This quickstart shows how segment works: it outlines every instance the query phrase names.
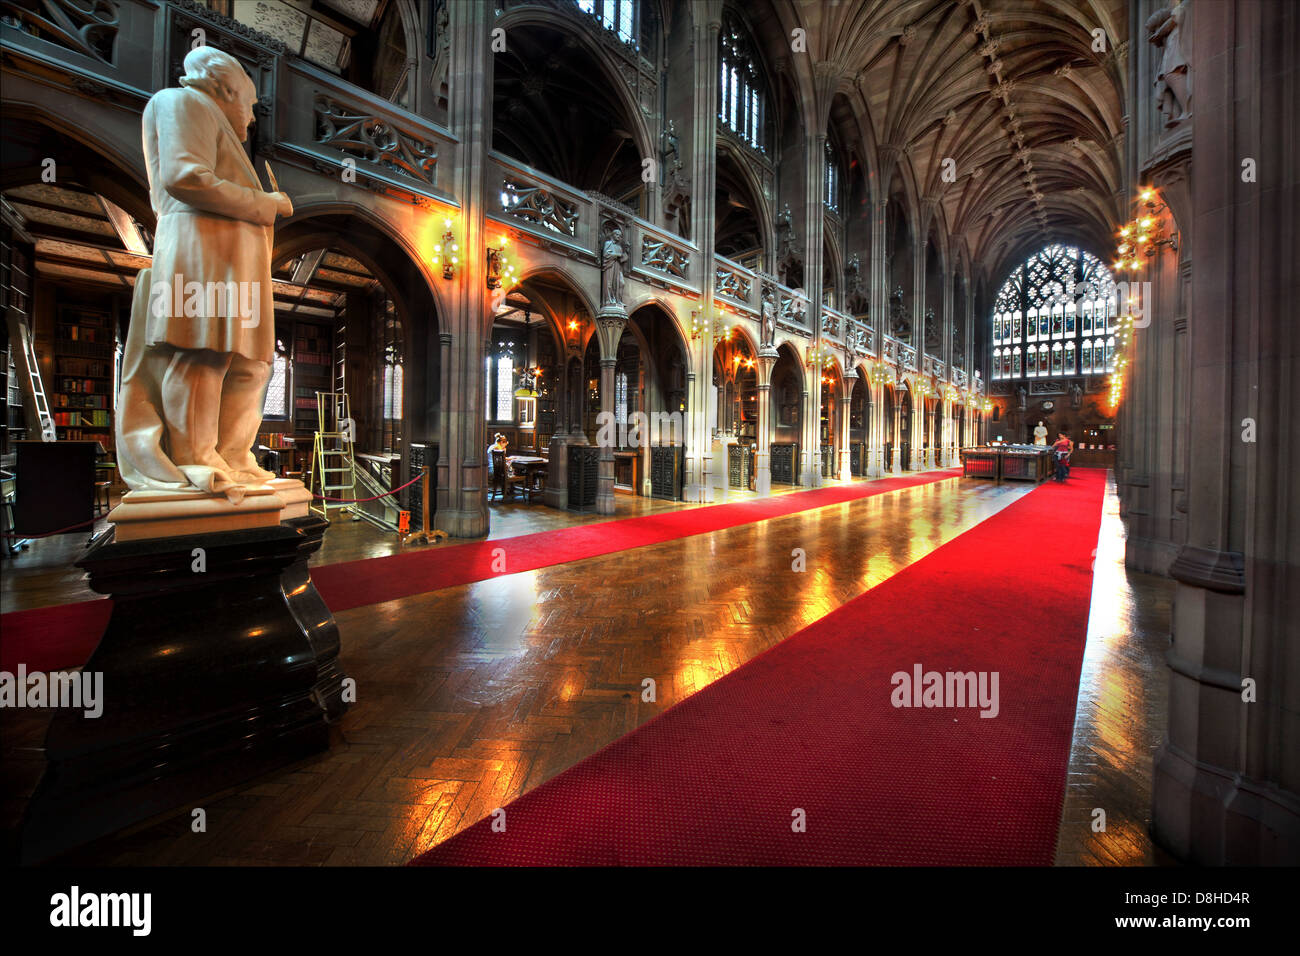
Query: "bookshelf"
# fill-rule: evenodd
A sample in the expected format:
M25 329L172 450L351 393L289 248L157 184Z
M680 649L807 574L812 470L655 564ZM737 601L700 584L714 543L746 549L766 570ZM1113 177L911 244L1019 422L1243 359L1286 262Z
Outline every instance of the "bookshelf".
M299 321L294 322L293 377L293 403L292 412L293 434L303 436L311 435L316 431L318 422L316 392L332 390L332 330L327 324Z
M56 323L54 376L50 385L50 404L59 440L80 441L98 441L108 451L113 445L114 377L116 330L111 311L62 305L59 310Z

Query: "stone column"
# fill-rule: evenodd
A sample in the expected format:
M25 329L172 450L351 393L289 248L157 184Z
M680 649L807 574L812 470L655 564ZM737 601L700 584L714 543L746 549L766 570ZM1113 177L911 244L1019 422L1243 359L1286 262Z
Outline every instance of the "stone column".
M1300 489L1296 479L1297 438L1291 417L1300 399L1300 334L1287 315L1296 294L1294 212L1300 191L1300 160L1294 135L1300 19L1293 4L1277 0L1246 4L1196 3L1190 38L1182 32L1193 94L1192 128L1191 241L1192 274L1188 313L1188 443L1195 451L1187 482L1187 539L1168 571L1177 583L1173 607L1168 732L1154 760L1152 829L1157 841L1181 858L1200 865L1300 864L1300 630L1296 625L1295 595L1300 592ZM1255 160L1257 176L1243 176L1245 158Z
M771 491L770 452L772 419L771 408L771 372L779 354L775 348L770 345L763 345L759 350L756 366L757 374L757 401L759 416L757 426L755 468L755 491L760 496L769 496Z
M714 338L715 235L716 229L715 191L719 70L718 48L721 25L721 3L705 1L692 9L694 89L690 144L693 191L691 205L692 239L700 251L697 262L692 260L691 271L700 288L700 342L690 342L692 354L689 362L696 387L689 389L686 447L686 482L683 496L690 502L709 502L715 499L712 481L712 437L708 426Z
M883 411L883 386L868 379L868 383L871 397L867 477L883 477L889 464L884 461L885 421Z
M924 409L925 397L914 393L911 409L909 452L910 469L914 471L921 470L922 466L921 448L924 442L919 425L924 419Z
M459 40L450 46L450 124L460 143L457 162L447 183L460 201L462 213L453 221L452 232L465 251L452 279L444 282L449 315L445 326L451 334L442 371L447 400L443 407L445 444L440 445L440 456L447 455L446 491L439 489L438 526L453 536L468 537L486 535L489 523L486 501L486 411L482 406L484 398L484 352L492 319L486 284L484 205L481 199L492 192L486 181L486 155L490 145L490 85L482 80L491 73L489 42L490 10L485 4L452 4L449 10L451 31Z
M892 429L891 442L891 449L890 474L897 475L902 473L901 441L902 435L902 406L899 387L896 385L893 391L894 399L892 411L892 421L889 425Z
M839 460L838 475L840 480L847 481L852 480L850 438L850 409L854 384L858 379L858 374L855 368L849 368L843 373L838 433L839 437Z
M617 428L614 423L615 401L615 375L618 346L628 320L625 307L620 304L606 304L598 312L596 322L600 359L600 391L601 409L600 424L598 428L599 462L596 508L598 514L615 514L614 471L614 453L617 442Z

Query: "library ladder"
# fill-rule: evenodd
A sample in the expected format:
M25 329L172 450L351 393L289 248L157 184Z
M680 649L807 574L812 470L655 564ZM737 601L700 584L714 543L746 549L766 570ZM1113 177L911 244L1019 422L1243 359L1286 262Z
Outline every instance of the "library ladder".
M320 498L311 505L312 509L328 519L331 509L353 513L354 520L360 520L358 512L351 502L330 499L350 499L355 497L356 471L352 448L353 437L348 396L342 392L317 392L318 428L315 432L309 478L309 489Z
M35 412L39 425L42 441L51 442L56 440L57 434L47 397L44 389L39 365L26 324L21 320L11 316L9 324L11 340L16 337L20 345L23 367L18 369L24 400Z

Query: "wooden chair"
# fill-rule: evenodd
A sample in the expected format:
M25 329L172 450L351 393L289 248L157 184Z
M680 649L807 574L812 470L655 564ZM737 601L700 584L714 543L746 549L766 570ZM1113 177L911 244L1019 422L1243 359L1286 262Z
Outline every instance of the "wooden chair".
M492 492L496 492L500 498L513 498L515 486L523 489L526 480L524 476L509 474L504 451L492 450L491 458L492 482L489 495L490 500Z

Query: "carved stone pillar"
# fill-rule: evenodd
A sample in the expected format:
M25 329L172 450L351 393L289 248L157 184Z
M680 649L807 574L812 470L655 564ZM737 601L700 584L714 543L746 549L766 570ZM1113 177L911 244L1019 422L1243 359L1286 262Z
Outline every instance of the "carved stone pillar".
M859 379L855 369L851 368L844 373L842 380L842 392L838 425L839 446L837 474L840 480L847 481L852 480L850 439L850 409L854 383Z
M1193 122L1190 218L1191 277L1187 327L1188 446L1196 451L1186 479L1187 536L1168 572L1175 579L1167 736L1157 752L1154 771L1152 827L1156 840L1181 858L1200 865L1300 864L1300 759L1300 632L1295 623L1296 594L1300 591L1300 488L1295 475L1297 448L1292 415L1300 400L1300 339L1295 322L1282 317L1296 290L1294 211L1300 188L1300 154L1281 117L1295 116L1300 22L1293 3L1262 2L1249 4L1195 3L1190 42L1182 37L1197 105ZM1243 156L1258 162L1257 181L1243 177Z
M868 463L866 473L868 477L880 477L884 475L888 466L884 459L885 422L883 408L883 385L869 381L869 386L871 399L868 441Z
M598 514L615 514L614 485L614 453L617 442L617 428L614 422L615 400L615 375L618 346L628 320L625 308L620 305L604 305L598 313L596 321L600 358L600 389L601 411L598 426L599 462L596 508Z
M760 496L768 496L771 492L770 452L772 423L771 404L771 373L779 353L770 345L764 345L759 350L756 366L757 372L758 411L756 460L755 461L755 491Z

